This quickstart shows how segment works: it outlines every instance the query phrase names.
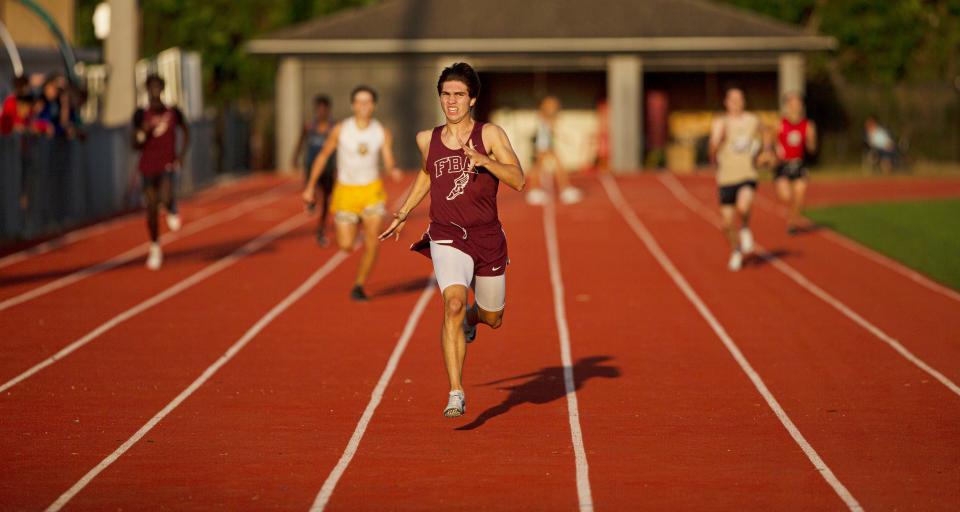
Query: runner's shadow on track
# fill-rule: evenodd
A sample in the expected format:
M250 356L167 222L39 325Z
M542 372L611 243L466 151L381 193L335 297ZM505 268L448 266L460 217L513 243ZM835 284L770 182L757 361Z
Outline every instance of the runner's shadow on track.
M250 238L236 238L229 240L186 248L164 251L164 265L168 266L175 262L193 260L211 263L230 255L237 251L251 240ZM22 274L3 275L0 271L0 288L37 281L58 279L86 269L99 272L103 270L110 271L133 267L143 267L146 257L146 252L144 254L118 265L103 269L91 268L105 265L105 261L91 265L85 264ZM279 241L301 238L309 238L313 236L312 230L308 228L300 228L278 237L266 245L253 252L243 253L247 256L255 257L276 252L276 245Z
M488 421L496 417L507 413L515 407L526 403L541 405L565 398L566 394L563 367L555 366L543 368L538 371L506 378L482 384L488 386L523 380L523 382L497 388L509 392L503 402L484 411L470 423L456 428L456 430L473 430L482 426ZM579 391L587 381L594 378L617 378L621 376L620 367L602 364L613 359L611 356L594 356L580 359L573 367L574 387Z
M755 253L749 255L744 259L743 266L746 267L758 267L770 264L774 260L781 260L787 257L796 255L796 253L785 249L774 249L772 250Z
M825 224L814 223L814 224L807 225L794 228L793 232L788 234L791 236L802 236L810 234L815 234L816 232L828 229L833 229L833 226Z
M370 296L372 298L386 297L388 296L408 294L422 291L426 287L433 282L432 276L425 276L405 280L387 285L372 292Z

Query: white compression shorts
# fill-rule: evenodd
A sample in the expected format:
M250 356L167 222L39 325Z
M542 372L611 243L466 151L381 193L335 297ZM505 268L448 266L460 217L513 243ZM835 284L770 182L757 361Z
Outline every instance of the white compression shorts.
M505 306L505 274L497 276L474 276L474 262L472 257L456 248L447 245L430 242L430 250L436 278L441 292L451 285L461 285L468 288L473 282L475 299L478 306L485 311L496 312L503 310Z

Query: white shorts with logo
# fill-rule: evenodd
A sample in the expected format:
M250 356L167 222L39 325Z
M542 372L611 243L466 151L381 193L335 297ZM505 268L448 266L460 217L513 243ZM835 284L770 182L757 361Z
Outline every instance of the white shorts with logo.
M474 262L472 257L460 250L445 244L430 242L430 252L436 278L441 292L451 285L461 285L468 288L473 284L475 299L478 306L485 311L496 312L503 310L505 306L505 274L494 276L474 276Z

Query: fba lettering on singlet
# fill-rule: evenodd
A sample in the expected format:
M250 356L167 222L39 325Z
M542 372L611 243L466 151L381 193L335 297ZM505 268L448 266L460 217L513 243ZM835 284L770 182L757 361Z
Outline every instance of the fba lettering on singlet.
M453 155L446 157L437 159L434 163L435 169L435 177L440 177L444 172L451 174L463 172L467 171L467 163L466 158L460 155ZM477 171L469 171L473 173Z

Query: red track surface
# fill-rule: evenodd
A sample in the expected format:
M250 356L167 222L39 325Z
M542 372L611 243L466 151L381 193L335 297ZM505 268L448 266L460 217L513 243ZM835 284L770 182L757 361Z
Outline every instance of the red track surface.
M66 509L308 510L346 448L429 277L429 262L405 249L426 224L422 207L399 244L386 243L371 281L372 303L355 305L346 298L358 259L354 254L271 322L218 371L121 453L116 450L211 366L260 319L335 254L314 244L311 219L211 276L126 320L0 394L0 510L36 510L48 506L112 453L120 455L71 495ZM627 224L596 179L585 179L585 203L557 209L558 243L578 411L595 510L842 510L849 507L813 464L716 334ZM726 242L713 226L684 205L655 175L617 179L625 199L679 272L737 346L793 424L856 501L867 510L956 510L960 501L960 396L768 263L757 260L736 275L725 270ZM326 510L577 510L578 484L541 209L525 206L520 195L503 190L500 209L510 244L508 310L501 331L481 330L466 363L467 416L451 421L439 415L447 391L437 342L441 311L437 293L429 299L353 457L334 488ZM163 270L152 274L138 259L0 312L0 384L7 382L120 313L216 262L300 211L298 194L294 193L168 244ZM780 218L760 207L752 226L764 247L955 383L960 381L960 301L922 286L816 233L787 238ZM107 230L0 269L0 301L142 244L145 231L139 218L119 221ZM282 183L276 178L258 177L184 202L187 223L222 210ZM933 192L905 180L899 191L867 184L869 198L925 197L960 188L952 181ZM857 188L824 182L813 189L813 202L857 200ZM714 209L713 184L702 176L680 180L693 197ZM399 197L403 187L391 184L391 197Z

